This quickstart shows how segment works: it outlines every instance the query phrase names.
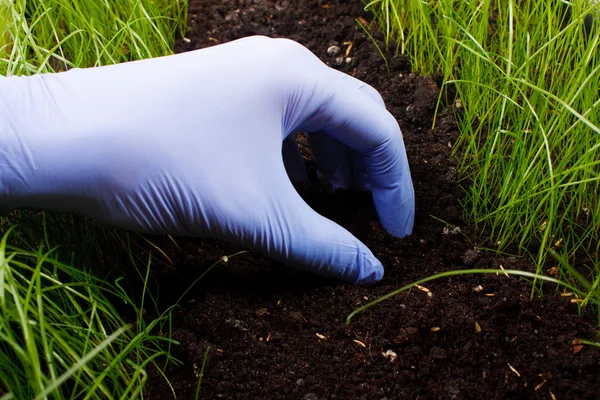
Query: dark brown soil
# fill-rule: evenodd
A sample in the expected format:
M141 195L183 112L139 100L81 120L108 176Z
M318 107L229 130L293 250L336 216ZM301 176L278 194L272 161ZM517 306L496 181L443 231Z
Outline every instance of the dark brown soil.
M415 288L357 315L347 327L343 320L355 308L404 285L439 272L472 267L533 270L527 258L499 256L476 250L477 244L461 217L460 202L464 194L457 182L456 166L449 153L458 135L451 108L439 113L436 128L431 129L440 80L412 75L408 59L402 56L388 56L389 74L381 56L354 19L371 20L360 1L324 0L190 0L189 40L178 42L178 52L201 48L256 34L299 40L328 64L369 83L379 90L403 130L415 186L417 207L414 235L400 241L381 229L368 194L347 191L328 194L310 173L311 182L299 189L307 201L319 212L347 228L370 247L386 268L386 275L378 285L363 287L344 285L294 271L257 254L246 253L216 267L187 295L173 319L174 338L181 343L172 352L184 365L166 371L178 399L194 399L206 348L210 347L201 388L201 399L338 399L491 398L600 399L600 348L576 346L578 339L595 340L597 319L589 312L580 317L571 297L560 297L553 287L546 285L543 298L530 299L530 284L520 279L501 276L462 276L426 283L432 295ZM156 268L162 302L169 306L214 260L240 250L228 245L197 240L177 240L179 248L162 243L177 272ZM156 371L152 371L146 391L147 399L173 399L173 393ZM326 50L334 44L341 48L340 54L331 57Z

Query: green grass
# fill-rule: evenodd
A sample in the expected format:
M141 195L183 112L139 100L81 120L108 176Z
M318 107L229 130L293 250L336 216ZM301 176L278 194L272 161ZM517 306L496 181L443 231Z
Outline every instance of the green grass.
M570 262L586 259L585 265L576 265L589 282L600 282L599 236L600 232L600 55L600 23L594 23L589 31L584 30L584 17L589 14L600 15L600 5L578 0L572 2L572 15L569 21L563 19L565 5L560 0L508 1L496 2L489 0L457 2L448 0L429 1L413 0L376 0L367 5L375 14L389 44L397 40L397 51L406 52L414 68L426 75L438 70L444 74L446 85L455 87L462 106L457 114L461 138L453 146L468 193L464 208L467 219L476 225L489 241L485 245L497 250L531 255L538 267L537 274L543 274L545 267L556 262L547 255L553 249ZM573 275L561 267L561 280L573 281Z
M24 211L16 211L0 219L0 376L0 399L68 399L141 398L148 364L154 363L160 372L177 361L170 357L170 318L175 305L163 312L158 311L156 292L149 290L151 263L161 262L154 258L140 259L140 253L148 254L153 245L146 240L77 217ZM76 67L88 67L171 54L176 34L185 31L187 0L125 0L103 1L63 0L0 0L0 75L27 75L42 72L60 71ZM117 277L138 274L139 283ZM131 298L130 284L139 286L136 299ZM145 310L150 310L155 319L144 318ZM136 274L124 273L127 268Z
M27 250L7 245L11 233L9 229L0 242L0 389L4 399L41 399L118 398L127 399L139 397L147 376L145 366L160 357L168 361L173 361L165 349L172 342L168 335L163 335L159 325L165 325L169 316L164 314L147 324L141 317L143 302L138 307L118 284L103 281L87 270L62 263L55 258L55 249L45 250L41 246L36 250ZM126 323L113 305L119 302L131 309L129 314L140 316L132 323Z
M87 67L117 63L130 60L141 59L171 54L176 33L183 31L187 17L187 0L116 0L112 1L54 0L0 0L0 72L4 75L21 75L42 72L65 70L72 67Z

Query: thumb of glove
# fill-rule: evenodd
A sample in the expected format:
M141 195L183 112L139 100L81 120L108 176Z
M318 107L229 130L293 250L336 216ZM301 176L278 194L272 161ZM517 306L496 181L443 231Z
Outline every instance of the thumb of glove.
M290 183L288 194L281 204L285 206L284 218L278 222L284 225L285 229L277 229L281 232L285 232L283 240L275 242L278 249L274 252L269 252L270 257L277 256L275 257L299 270L302 270L326 277L337 279L354 284L368 284L376 282L382 279L384 273L382 264L364 244L344 228L332 221L320 215L301 199Z

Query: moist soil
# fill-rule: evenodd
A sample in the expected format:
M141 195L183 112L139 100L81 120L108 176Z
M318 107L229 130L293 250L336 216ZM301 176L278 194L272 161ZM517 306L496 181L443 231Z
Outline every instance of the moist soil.
M297 136L307 160L309 182L297 186L300 193L315 210L345 227L370 247L386 268L383 281L368 287L346 285L299 272L254 253L244 253L216 266L185 296L172 321L173 337L179 342L171 351L183 364L166 370L170 388L157 370L151 370L145 393L148 399L194 399L206 354L200 397L208 399L340 399L489 398L600 399L600 349L579 343L580 339L595 340L597 320L590 310L580 314L578 306L551 286L544 286L544 297L531 296L531 284L517 277L471 275L436 280L402 293L355 316L349 325L344 324L349 313L358 307L413 281L444 271L476 267L534 270L527 257L503 256L477 250L482 244L463 220L460 206L464 193L451 152L458 135L454 117L461 109L453 99L438 113L435 128L431 128L441 81L440 77L422 77L412 72L408 58L388 52L387 65L356 19L368 24L372 18L358 1L320 0L200 0L190 0L187 38L176 43L179 52L208 47L254 34L289 38L304 44L328 65L363 80L378 89L403 130L416 194L415 232L405 240L392 237L380 226L369 194L350 191L329 192L318 180L304 134ZM214 262L241 249L226 244L203 240L177 239L177 245L156 239L176 268L155 267L154 275L160 285L160 298L165 307L174 301ZM387 48L375 31L371 32L384 53Z

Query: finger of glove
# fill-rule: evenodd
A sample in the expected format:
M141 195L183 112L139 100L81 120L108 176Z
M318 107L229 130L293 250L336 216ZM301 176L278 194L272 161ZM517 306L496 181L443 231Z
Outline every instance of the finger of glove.
M317 165L317 169L319 178L329 183L333 189L341 188L346 189L351 187L363 191L370 191L371 187L362 155L331 136L322 131L309 134L309 140ZM349 80L348 84L353 85L359 90L364 93L375 102L385 108L384 100L378 91L371 86L349 75L344 75L342 75L342 80Z
M253 162L232 164L228 158L223 165L230 165L233 170L229 176L237 176L242 178L216 183L213 190L218 191L208 203L212 211L203 213L208 216L208 221L197 224L201 226L211 225L212 236L252 249L297 269L348 282L364 284L379 281L383 275L383 267L368 248L344 228L315 212L300 196L288 178L280 155L273 151L267 151L263 153L252 152ZM204 196L198 201L206 201L209 196ZM275 143L269 148L275 150ZM229 154L223 157L233 157Z
M289 195L282 205L286 205L287 215L281 220L281 225L286 225L286 229L279 230L284 233L284 240L278 243L279 250L282 260L297 269L355 284L368 284L380 281L384 273L382 264L365 245L343 227L320 215L310 208L296 193L288 191Z
M353 150L354 166L354 174L357 187L361 190L371 190L370 182L367 173L363 156L359 153ZM357 89L361 91L375 102L385 109L385 103L380 93L372 86L349 75L342 75L343 79L349 80L355 85Z
M394 117L382 107L380 103L358 88L354 80L342 78L338 75L337 79L327 80L331 87L327 98L313 115L305 122L305 129L312 131L322 130L336 139L361 154L370 184L374 202L382 225L395 236L402 237L411 233L414 219L414 193L404 143L400 129ZM334 74L342 74L332 70Z
M306 174L306 170L303 157L296 140L296 139L292 133L282 142L282 155L286 171L290 179L299 182L305 181L307 177Z
M354 177L357 187L361 190L371 190L371 187L367 173L364 159L361 153L354 151L352 152L354 160L353 162L354 170ZM342 75L342 79L350 81L349 84L353 85L380 106L385 109L385 103L380 93L374 87L349 75Z

